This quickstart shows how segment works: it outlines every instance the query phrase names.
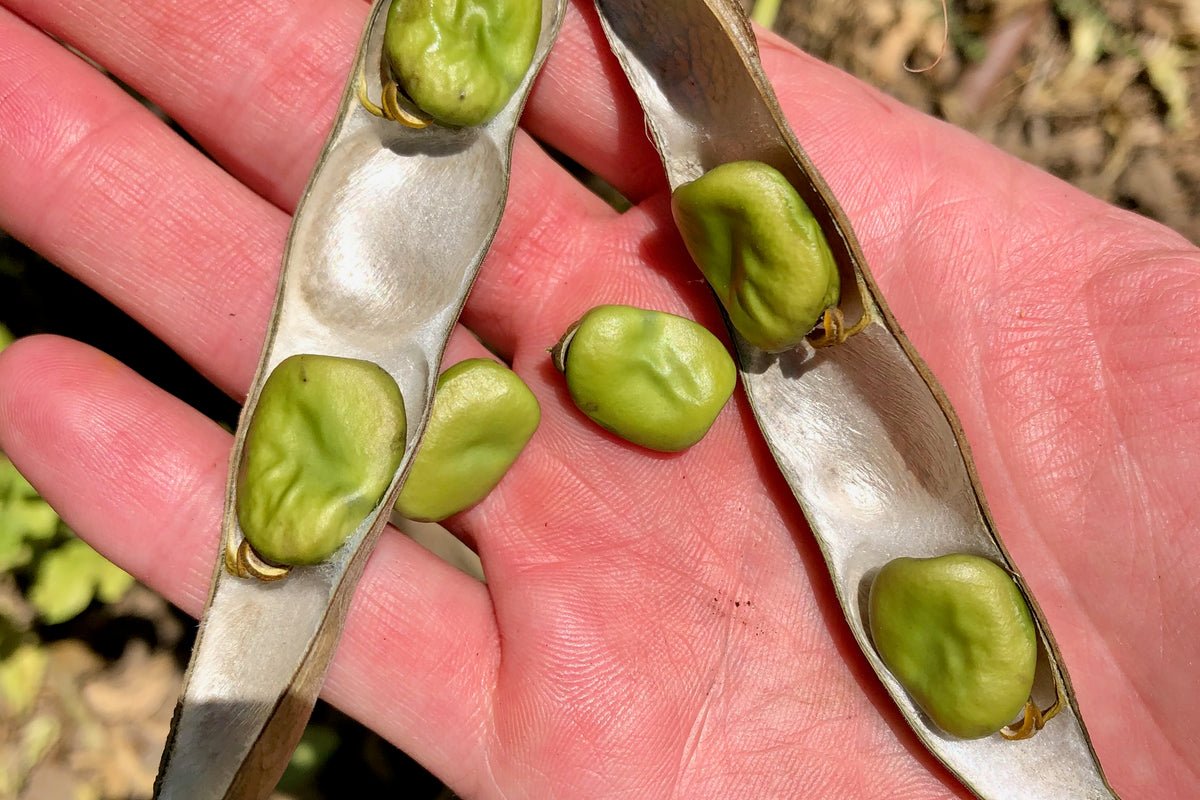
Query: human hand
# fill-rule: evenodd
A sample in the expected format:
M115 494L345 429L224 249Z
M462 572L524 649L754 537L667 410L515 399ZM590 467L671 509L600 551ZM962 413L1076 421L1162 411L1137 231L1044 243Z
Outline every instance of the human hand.
M359 589L323 693L470 797L965 797L905 727L844 628L818 549L759 436L743 396L726 409L705 441L677 457L646 452L607 436L573 408L544 351L571 322L596 303L625 302L686 314L719 331L717 307L673 231L661 168L643 132L642 116L588 10L572 12L532 95L517 142L506 217L462 318L464 325L509 359L542 401L542 426L516 467L487 500L453 520L453 530L478 549L489 583L479 584L392 531L380 540ZM958 409L1000 532L1047 614L1073 676L1084 717L1112 783L1126 799L1200 795L1195 664L1200 663L1196 473L1200 456L1200 336L1192 319L1200 303L1200 254L1172 232L1107 206L764 36L763 61L798 136L842 202L893 310ZM225 390L239 398L249 385L267 323L288 219L334 114L368 3L363 0L247 4L230 0L0 0L0 225L121 305ZM231 436L103 354L62 338L23 339L0 356L0 445L77 531L99 549L192 614L201 611L215 554ZM119 89L29 23L78 48L164 108L225 168L223 172ZM595 198L539 149L535 136L607 179L637 205L621 216ZM451 343L448 362L482 352L461 330Z

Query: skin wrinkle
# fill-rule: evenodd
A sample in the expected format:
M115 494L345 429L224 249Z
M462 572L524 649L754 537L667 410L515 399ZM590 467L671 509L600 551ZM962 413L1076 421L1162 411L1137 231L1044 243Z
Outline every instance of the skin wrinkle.
M199 309L198 317L224 321L228 319L227 307L210 308L206 302L190 302L210 295L205 286L215 284L229 287L213 297L220 304L233 304L234 312L248 331L237 326L198 325L209 345L224 340L216 352L236 352L240 357L225 362L227 371L241 370L247 382L254 362L239 344L250 332L260 337L265 327L271 299L267 281L256 280L255 268L265 264L259 255L264 248L277 248L272 231L282 235L282 227L269 224L283 219L236 218L213 206L213 225L196 225L190 199L174 194L163 196L156 191L163 185L155 180L149 187L129 186L130 203L115 202L110 205L114 217L125 214L135 207L146 207L145 215L138 215L153 235L145 238L151 246L109 254L99 245L93 258L81 265L84 271L103 276L110 273L103 264L111 258L137 260L150 264L192 247L205 253L200 269L184 270L171 295L132 311L135 319L153 330L169 330L171 321L178 319L178 307ZM192 353L206 342L187 342L197 334L189 331L182 337L166 337L173 347L195 363ZM104 295L114 297L125 291L118 271L115 285L103 287ZM245 385L236 378L209 375L228 392L233 385ZM135 170L114 171L114 184L139 173ZM138 292L136 287L128 288L138 296L157 298L158 292ZM102 153L106 147L98 139L95 144ZM252 233L245 227L258 221ZM97 235L104 234L103 225L97 227ZM134 276L145 271L130 271ZM211 333L223 329L223 334Z
M584 168L598 174L634 204L664 188L667 180L645 129L644 117L616 59L610 55L597 16L582 16L575 4L569 3L558 39L536 81L521 123L534 136L560 151L573 153ZM544 109L564 109L592 124L564 126ZM602 58L599 68L584 61L593 41L598 43ZM581 104L579 98L591 98Z
M1086 468L1085 462L1069 455L1069 450L1059 447L1056 440L1064 436L1079 436L1072 428L1066 427L1071 420L1070 411L1059 407L1063 400L1057 398L1053 387L1046 387L1051 390L1041 412L1031 411L1028 418L1034 420L1040 417L1050 417L1034 431L1023 431L1018 427L1004 424L1002 416L997 415L996 431L1018 431L1015 437L1002 436L996 440L997 449L1002 458L1017 457L1018 452L1024 454L1024 460L1032 460L1030 454L1041 453L1040 463L1032 472L1036 483L1029 488L1042 497L1051 497L1053 492L1061 487L1085 485L1071 483L1077 478L1082 481L1082 473ZM1065 497L1075 500L1078 492L1074 490L1065 493ZM1096 432L1095 453L1101 446L1100 433ZM1096 459L1093 455L1090 464L1094 468ZM984 405L996 412L990 402ZM1013 438L1020 444L1009 444ZM1062 474L1064 467L1070 472Z
M0 89L0 114L16 123L4 130L17 131L19 138L16 143L11 137L0 138L0 144L10 151L14 162L28 161L39 162L48 160L56 142L75 132L72 127L60 124L62 120L48 119L49 108L46 104L28 101L33 92L28 89L45 85L48 68L40 70L26 66L25 62L33 60L27 54L19 52L12 57L0 60L0 75L17 78ZM11 24L11 17L0 7L0 25ZM13 44L8 37L0 38L0 47Z
M1109 376L1120 371L1120 365L1111 354L1113 343L1121 338L1121 333L1093 323L1104 346L1097 346L1100 361L1097 370L1103 400L1108 411L1107 418L1113 419L1116 430L1111 441L1120 442L1119 453L1125 468L1120 471L1120 483L1126 490L1123 494L1127 503L1138 503L1141 507L1139 516L1144 517L1146 529L1162 528L1165 520L1155 519L1161 515L1160 506L1151 502L1152 488L1145 475L1146 470L1140 457L1133 452L1130 445L1137 442L1136 434L1129 430L1129 425L1136 422L1137 416L1121 417L1118 413L1121 403L1116 399L1125 385L1113 382ZM1138 547L1128 554L1127 564L1140 566L1145 571L1157 574L1159 579L1151 581L1161 610L1158 628L1158 652L1161 658L1164 652L1163 639L1163 620L1167 612L1167 605L1163 597L1162 572L1154 566L1161 561L1155 549L1158 541L1150 539L1148 548ZM1131 679L1130 684L1140 700L1140 704L1156 722L1159 730L1167 731L1171 717L1155 702L1157 698L1146 696L1142 683ZM1127 653L1113 651L1111 644L1106 643L1110 659L1124 672L1130 672L1126 663ZM1164 739L1182 758L1186 755L1176 738L1164 735ZM1147 542L1147 536L1130 541L1130 548ZM1143 303L1152 303L1154 298L1145 298ZM1088 310L1095 308L1098 303L1091 303ZM1184 763L1193 763L1184 757ZM1142 669L1152 673L1154 669Z
M213 64L212 53L197 45L204 41L211 41L223 31L228 23L238 18L227 15L211 19L192 13L161 13L163 3L139 3L135 1L123 3L121 13L111 14L101 3L95 6L96 10L86 15L79 13L74 15L82 29L93 18L118 20L124 14L142 21L122 28L129 30L155 30L160 39L170 43L166 46L152 46L143 51L148 63L158 64L172 75L205 75ZM99 54L90 51L86 41L77 41L73 36L70 43L89 56L95 57ZM117 41L121 37L114 35L118 30L115 24L108 28L110 37L95 37L97 41ZM145 36L142 41L148 43L156 41ZM118 77L126 81L126 73L118 73ZM139 85L130 83L136 91L141 89ZM189 92L179 91L180 96L186 96ZM128 78L141 77L129 73ZM105 58L109 63L115 59Z
M607 206L577 184L569 191L555 189L549 197L546 192L552 184L548 176L561 174L561 168L545 159L543 152L528 136L519 131L515 142L513 178L505 215L476 281L477 290L486 290L507 297L520 297L522 304L530 307L536 319L535 329L545 331L556 340L562 331L553 331L556 325L545 317L559 310L552 300L555 289L565 283L561 276L568 274L584 256L588 243L576 235L578 218L601 218L610 211ZM506 325L504 319L492 319L475 311L469 306L464 310L463 321L467 326L479 331L484 340L497 347L506 360L514 360L517 343L497 331ZM560 274L539 275L533 267L539 262L563 265ZM502 284L493 278L496 264L503 264L504 279ZM536 184L537 188L525 191L526 181ZM511 308L510 303L500 303L497 308ZM535 154L544 158L525 161Z
M445 765L473 764L485 747L484 739L469 734L480 729L480 714L487 714L485 699L494 663L499 656L497 635L487 611L491 609L484 586L457 571L414 542L389 527L383 534L353 601L340 649L323 689L323 697L346 708L363 723L380 730L397 746L410 749L426 739L431 720L453 719L454 734L445 738L440 747L425 749L426 757ZM452 688L440 677L436 684L448 691L411 694L405 687L431 671L430 662L451 659L463 664L465 680ZM412 661L405 681L394 680L397 660ZM474 644L478 659L462 659L456 643ZM444 590L432 592L423 584L431 577L437 577ZM362 605L366 596L378 596L381 607L373 609ZM412 618L406 613L415 607L420 609L420 624L409 628ZM388 627L374 628L373 616L385 613ZM420 648L418 658L399 654L412 647ZM454 634L438 636L435 631L446 628Z
M681 798L690 796L685 788L686 778L692 774L691 768L701 747L702 741L714 700L714 695L721 682L715 673L708 681L703 700L695 715L679 757L672 795ZM723 670L719 664L713 672L718 673ZM727 656L726 651L722 656L722 664Z
M747 587L738 582L725 589L704 588L703 597L715 593L723 599L725 612L721 617L723 623L718 631L719 655L696 692L703 698L697 711L679 760L673 796L684 798L695 796L698 786L685 784L684 776L690 776L692 784L698 783L708 787L719 796L723 793L720 786L728 777L721 771L708 775L690 773L688 767L706 747L706 731L711 727L710 720L716 713L717 704L725 699L724 688L737 686L738 681L734 673L745 673L754 669L754 663L743 663L735 670L730 659L740 630L743 638L755 630L747 624L751 606L743 606L732 598L747 596L751 593ZM722 714L718 727L727 727L733 730L741 729L741 734L748 737L767 734L762 725L752 724L750 720L765 711L774 711L774 703L766 696L750 710L759 714L742 714L739 726L728 726L728 714ZM772 744L754 748L747 748L737 744L734 749L741 753L753 755L771 754L788 743L789 734L781 731L783 740L773 736ZM766 776L760 776L760 782L766 782Z
M376 592L362 592L355 602L355 625L383 632L382 636L373 637L367 641L380 641L380 647L365 646L361 662L363 669L352 685L370 689L370 676L375 676L380 686L388 686L394 675L386 659L380 658L387 652L390 637L387 632L396 632L394 638L399 639L399 633L412 623L412 615L395 603L395 597L387 590L402 582L412 582L412 575L388 573L379 582ZM420 680L435 676L438 682L463 689L451 693L460 696L475 696L481 691L488 691L492 681L493 669L478 669L478 665L487 665L492 659L464 660L455 652L447 650L440 657L419 665L419 673L415 670L410 676ZM442 615L440 607L426 607L414 627L424 639L452 638L458 632L447 626L453 624ZM438 713L439 700L430 696L406 711L418 736L423 735L420 724L422 712ZM472 601L487 602L475 591L471 591ZM387 535L397 537L397 544L407 544L395 532L389 531ZM441 564L429 563L430 569L445 569ZM373 693L376 704L382 699L377 689ZM467 586L461 586L460 591L467 591Z
M19 226L13 231L66 265L79 277L97 276L93 283L111 300L131 291L152 298L159 294L141 292L131 276L146 275L146 270L108 270L109 262L144 257L153 262L161 257L159 253L129 252L127 237L113 254L103 240L111 229L130 219L162 241L164 253L185 252L197 242L196 230L185 209L197 208L192 200L180 203L164 198L160 187L171 186L172 195L180 189L157 180L158 173L142 179L141 165L160 162L144 144L136 148L130 143L149 129L155 130L157 143L168 129L133 99L117 94L102 105L110 111L92 124L62 124L62 116L50 111L66 104L73 111L84 108L60 91L47 102L36 98L33 106L44 110L45 122L29 128L30 135L46 143L59 142L54 155L42 154L46 159L63 161L63 171L47 176L30 191L20 192L24 202L47 211L31 216L61 240L25 236ZM236 249L245 237L229 235L229 231L265 230L243 214L221 220L222 237L211 237L218 248L232 250L231 263L260 263L259 259L238 259ZM158 307L131 308L132 315L144 325L159 331L171 330L165 323L178 319L178 307L194 308L176 297L161 302ZM88 96L87 107L98 106L88 88L109 83L78 61L71 69L79 69L79 80L69 81L70 91ZM270 296L263 282L246 278L241 284L258 290L229 291L225 297L254 298L262 302L264 325ZM201 296L205 281L196 270L183 270L195 291L189 296ZM178 219L179 243L172 242L163 219ZM178 337L167 337L176 350L188 356L190 348L181 345L179 339L193 334L185 333ZM113 218L89 223L89 215L99 209L111 213ZM44 201L32 198L75 198L75 204ZM194 324L192 330L216 331L219 325ZM236 342L237 326L221 328ZM205 269L222 268L221 258L207 264ZM99 191L108 202L90 199L90 194ZM231 383L210 374L228 391ZM61 256L64 249L78 253L72 259ZM241 272L225 268L219 273L226 276ZM219 312L213 316L225 322L228 314ZM205 171L212 169L197 156ZM260 247L258 234L250 240ZM174 216L165 211L179 208ZM33 82L39 90L45 84ZM97 175L110 176L103 181Z
M317 155L310 142L323 142L329 131L342 95L356 40L330 40L324 29L300 24L312 16L307 9L297 10L290 7L276 18L288 19L287 31L271 31L264 50L250 50L262 54L254 69L247 70L243 59L234 65L244 77L243 85L226 93L228 102L242 111L233 118L245 120L248 131L271 130L276 116L257 114L265 105L264 95L275 101L272 105L284 109L298 104L309 112L303 117L312 135L288 136L282 141L295 144L273 150L275 163L265 168L253 161L241 158L231 148L222 148L222 160L232 166L235 173L250 176L249 181L268 200L289 213L293 210ZM313 0L312 5L320 12L331 5L325 0ZM355 31L363 21L355 15ZM334 52L340 57L335 59L329 54ZM287 57L275 57L283 51ZM337 69L327 69L336 63Z
M172 9L175 4L129 3L121 14L73 12L73 23L54 16L49 3L38 2L29 15L40 21L51 15L52 32L106 63L116 75L159 104L230 170L285 210L293 207L333 116L344 84L345 66L354 47L365 9L356 4L313 2L314 11L297 11L292 3L273 2L268 17L278 21L273 27L258 24L264 4L239 5L237 15L220 14L209 20L193 7L182 13ZM109 46L129 32L151 30L167 44L143 50ZM264 55L253 69L246 60L266 47L294 49L296 56L273 63ZM210 106L220 107L222 115L229 114L229 104L246 109L234 123L214 128ZM238 158L237 151L262 134L264 139L249 158ZM232 48L227 44L231 30L247 32L246 46ZM212 87L235 82L241 88L217 95ZM102 28L106 35L96 35L96 21L123 18ZM292 26L297 34L279 38L278 25ZM262 97L277 97L276 110L267 111ZM219 66L230 80L214 79L212 72ZM337 24L318 25L312 20L329 18ZM236 53L236 58L219 59L225 51ZM279 117L290 108L296 111L286 120ZM234 146L225 145L233 131L236 137ZM344 53L340 59L329 56L331 50Z
M1122 663L1116 659L1118 655L1109 645L1105 643L1105 649L1108 653L1110 660L1115 664ZM1095 365L1093 368L1093 375L1096 372L1103 373L1103 367L1100 364L1100 355L1097 350ZM1087 608L1088 606L1087 597L1078 595L1079 593L1073 593L1082 607ZM1011 456L1005 455L1002 450L1002 458L1009 462L1009 469L1015 469L1015 465L1010 460ZM1056 552L1052 550L1045 554L1047 558L1057 560ZM1066 573L1066 565L1062 564L1061 561L1058 561L1058 570L1061 573ZM1098 638L1098 628L1093 625L1092 628L1092 638ZM1062 428L1058 429L1058 433L1062 434ZM1093 349L1097 344L1093 342ZM1078 350L1075 350L1075 354L1078 355ZM1103 374L1098 376L1103 379ZM1048 495L1051 493L1046 493L1044 494Z
M594 735L601 726L594 720L585 728L582 712L588 709L588 696L594 683L591 676L574 676L575 653L592 643L595 637L591 631L581 628L582 621L569 600L565 600L561 581L555 581L539 602L538 611L526 624L524 634L543 643L540 656L531 656L527 648L513 647L510 651L520 662L514 667L506 655L501 662L500 683L510 683L515 679L524 679L539 687L538 693L519 702L516 715L500 701L503 695L498 695L496 705L498 723L508 734L499 736L497 743L502 750L505 741L514 753L527 748L534 765L540 761L539 754L551 753L569 746L573 751L582 745L588 752L588 757L581 759L584 763L595 763ZM540 710L558 705L568 711L564 714L548 715ZM516 669L522 678L504 676ZM531 707L530 713L521 713L522 707ZM608 667L592 668L593 674ZM514 756L513 761L519 765L522 760ZM565 724L570 731L561 730Z
M1093 338L1089 337L1094 355L1089 372L1094 375L1101 390L1100 394L1109 407L1109 415L1099 417L1115 419L1114 413L1116 409L1112 402L1113 386L1107 381L1104 366L1105 360L1102 346ZM1123 671L1121 654L1113 650L1111 645L1101 639L1098 635L1098 629L1095 623L1091 627L1091 638L1102 643L1112 664ZM1087 596L1082 596L1077 592L1071 591L1082 608L1094 607ZM1059 561L1054 550L1050 550L1046 555L1050 558L1058 561L1058 571L1063 574L1067 573L1066 565ZM1078 348L1074 347L1070 349L1063 349L1063 352L1069 352L1075 362L1074 366L1078 366ZM1101 618L1107 611L1107 601L1101 601ZM1150 711L1151 707L1145 704L1148 698L1143 697L1141 707L1146 711ZM1065 434L1061 426L1056 426L1055 432L1061 435ZM1135 691L1140 691L1136 682L1130 681ZM1179 753L1179 746L1172 741L1171 746ZM1099 467L1099 461L1093 461L1093 470ZM1151 713L1153 718L1159 721L1159 715ZM1115 437L1105 436L1105 440L1112 441ZM1134 498L1141 497L1140 493L1133 492ZM1043 496L1051 496L1052 492L1046 491ZM1010 462L1010 469L1017 469ZM1097 442L1097 452L1101 444ZM1071 389L1078 389L1076 385ZM1103 330L1102 327L1094 330ZM1167 741L1171 741L1168 736Z
M91 471L111 476L114 503L124 506L123 517L133 526L143 526L147 518L143 508L151 506L159 499L132 493L118 476L136 473L142 463L157 468L156 450L144 449L129 454L122 446L117 424L98 425L117 409L122 420L136 420L142 431L155 431L162 422L151 406L133 408L127 395L107 385L78 397L71 376L80 371L78 366L49 363L62 369L49 371L45 379L39 374L31 374L10 389L12 397L19 397L22 391L37 394L44 392L51 401L13 408L8 397L10 413L36 414L39 422L32 420L25 425L30 430L42 429L63 449L103 455L107 459L88 465ZM207 586L211 565L209 558L169 547L164 543L185 538L174 525L212 516L203 512L206 504L213 495L195 488L204 472L194 480L170 480L153 484L158 491L176 487L165 496L166 504L175 512L156 530L157 534L148 547L121 554L102 547L106 556L118 559L140 579L147 576L146 562L172 562L185 578L166 590L170 600L194 611L199 609L203 596L183 589L191 585ZM54 495L56 490L69 492L75 483L68 474L32 474L42 490ZM56 507L70 526L79 528L92 508L56 501ZM91 361L116 368L117 381L124 381L130 374L107 355L88 350ZM46 347L53 339L19 341L8 348L17 354L21 349ZM220 464L223 484L223 461L210 459L206 469L215 475ZM20 452L21 443L8 440L2 444L6 452ZM185 581L188 573L197 577L197 585ZM79 448L72 444L83 441L95 446ZM168 450L175 442L166 436Z
M45 102L41 97L30 97L31 105L41 113L21 128L28 141L41 141L42 147L31 153L27 148L12 148L20 153L17 161L28 161L34 156L40 161L61 163L63 167L60 174L32 184L21 184L19 193L22 203L38 209L38 218L49 222L48 229L71 228L72 205L51 202L70 195L64 193L78 176L87 174L87 170L96 160L95 138L116 128L117 123L128 119L128 108L115 109L101 120L83 124L69 124L70 119L66 114L58 113L59 105ZM17 83L20 88L33 87L43 96L45 83L36 79ZM14 90L8 97L16 97L19 90ZM55 97L60 103L69 97ZM13 232L21 235L25 233L18 229Z

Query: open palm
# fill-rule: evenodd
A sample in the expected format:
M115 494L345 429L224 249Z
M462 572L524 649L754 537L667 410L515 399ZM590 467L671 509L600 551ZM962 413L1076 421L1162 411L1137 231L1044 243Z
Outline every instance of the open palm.
M512 189L503 224L463 316L464 325L511 361L541 400L544 421L526 452L492 497L454 520L454 530L479 551L489 582L480 585L392 531L382 538L359 589L324 696L375 728L468 797L941 797L965 793L916 743L845 632L820 555L740 396L699 446L671 457L634 448L597 429L573 408L544 351L591 305L619 301L686 314L719 331L721 318L670 224L665 183L634 99L607 52L590 9L572 10L531 98L514 156ZM799 137L842 201L894 312L958 407L1001 533L1048 615L1075 681L1084 715L1111 780L1126 799L1200 796L1199 665L1200 473L1200 253L1170 231L1102 204L765 36L763 60ZM333 117L368 4L366 0L0 0L0 224L122 306L228 392L240 398L249 384L266 327L289 216ZM106 356L69 340L44 337L19 341L0 358L0 445L83 537L186 610L200 611L216 550L230 435ZM164 108L221 166L216 165L39 28L91 57ZM544 153L539 140L569 155L635 201L624 215L611 210ZM482 346L460 329L447 360L480 354Z

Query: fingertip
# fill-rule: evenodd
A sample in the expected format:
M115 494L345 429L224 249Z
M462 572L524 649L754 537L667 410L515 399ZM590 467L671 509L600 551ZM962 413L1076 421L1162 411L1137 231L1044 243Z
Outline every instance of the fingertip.
M146 583L160 589L170 600L194 615L202 606L211 569L210 551L215 542L228 449L228 434L189 407L150 384L109 355L81 343L57 336L45 335L20 339L0 354L0 446L68 525L102 553Z
M17 339L0 353L0 447L15 460L30 460L29 470L36 471L37 465L25 456L30 440L39 440L53 432L53 402L46 402L60 396L61 389L89 381L84 376L97 370L116 371L121 365L106 354L63 337L46 334L38 334Z

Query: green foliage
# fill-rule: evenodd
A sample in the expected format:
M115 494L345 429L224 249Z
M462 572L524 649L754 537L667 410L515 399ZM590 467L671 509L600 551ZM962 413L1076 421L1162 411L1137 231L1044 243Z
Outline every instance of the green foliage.
M26 598L45 623L56 624L70 620L86 609L93 599L108 603L119 599L133 582L132 577L111 563L72 533L61 521L57 514L38 494L7 457L0 453L0 570L11 573L30 581Z
M755 0L751 8L750 16L753 21L764 28L771 29L773 28L777 20L781 4L780 0Z
M48 660L48 655L45 649L38 643L27 641L18 645L11 651L0 657L0 708L4 717L13 719L22 717L31 710L44 681Z
M133 581L130 575L111 563L80 539L72 539L49 551L39 560L34 580L28 592L28 599L37 610L42 620L49 624L56 624L70 620L86 609L93 599L106 603L120 599Z
M113 602L121 597L133 582L132 577L109 562L71 532L9 459L0 452L0 572L31 571L33 575L27 598L45 623L56 624L70 620L81 612L95 599L105 602ZM9 680L18 680L28 674L31 663L25 655L18 663L11 661L23 650L19 649L11 654L0 654L0 693L8 697ZM0 324L0 351L14 339L7 328Z
M49 541L58 533L60 521L58 516L6 457L0 454L0 571L10 571L30 564L33 560L36 547Z
M277 787L277 791L288 793L298 793L314 784L322 768L342 743L337 728L311 722L306 728Z

